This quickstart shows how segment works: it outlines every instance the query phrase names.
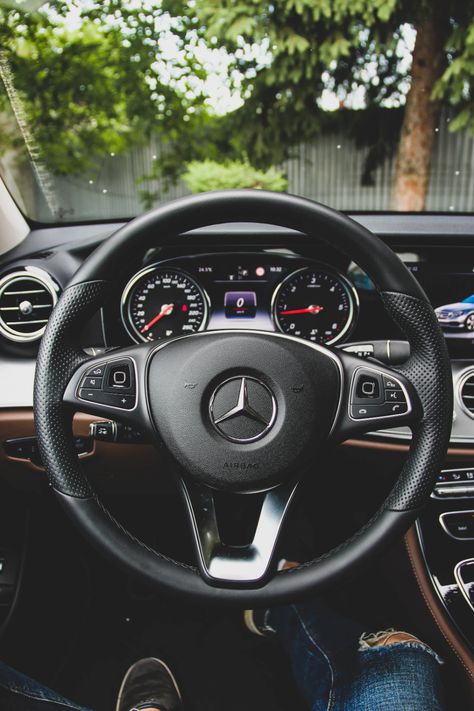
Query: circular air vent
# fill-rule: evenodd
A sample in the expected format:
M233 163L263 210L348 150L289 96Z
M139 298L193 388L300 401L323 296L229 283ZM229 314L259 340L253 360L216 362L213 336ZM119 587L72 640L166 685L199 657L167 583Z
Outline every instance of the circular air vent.
M459 382L459 397L462 405L466 413L474 419L474 370L471 369L463 375Z
M52 310L57 301L58 288L48 274L38 269L26 269L5 275L0 280L0 333L8 339L18 342L30 342L39 339L43 333Z

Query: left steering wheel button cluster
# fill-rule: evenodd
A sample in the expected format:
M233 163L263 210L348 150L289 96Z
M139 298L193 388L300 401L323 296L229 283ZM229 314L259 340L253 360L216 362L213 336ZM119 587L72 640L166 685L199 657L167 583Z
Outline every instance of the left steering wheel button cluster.
M81 381L78 394L80 399L90 402L127 410L133 409L136 401L136 393L134 369L132 362L128 359L123 359L97 365L87 370Z

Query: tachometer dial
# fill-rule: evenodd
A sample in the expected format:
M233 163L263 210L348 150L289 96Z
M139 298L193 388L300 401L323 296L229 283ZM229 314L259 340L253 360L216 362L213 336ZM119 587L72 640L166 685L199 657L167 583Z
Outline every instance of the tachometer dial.
M122 298L122 313L124 322L132 338L137 341L152 341L184 335L202 330L206 326L208 309L206 296L198 284L181 270L152 267L148 267L135 275L125 288Z
M343 276L324 267L317 267L302 268L288 276L276 290L273 300L273 317L276 325L283 332L317 343L329 345L342 339L354 325L358 304L357 292Z

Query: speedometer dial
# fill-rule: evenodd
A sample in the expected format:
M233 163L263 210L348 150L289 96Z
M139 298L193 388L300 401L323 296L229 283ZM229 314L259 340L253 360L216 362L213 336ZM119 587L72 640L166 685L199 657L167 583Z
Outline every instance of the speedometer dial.
M289 275L276 290L273 300L273 315L275 323L282 332L318 343L328 345L340 341L350 330L355 322L358 303L357 294L351 284L340 274L323 267L318 266L301 269Z
M135 341L153 341L193 333L203 329L206 325L208 309L206 296L198 284L181 270L150 267L136 274L126 287L122 297L122 316L127 329Z

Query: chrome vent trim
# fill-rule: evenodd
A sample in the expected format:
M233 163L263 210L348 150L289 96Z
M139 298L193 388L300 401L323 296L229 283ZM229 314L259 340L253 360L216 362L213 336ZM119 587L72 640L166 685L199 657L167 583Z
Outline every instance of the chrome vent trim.
M464 412L470 417L474 419L474 367L465 371L458 383L458 390L457 388L459 402Z
M9 340L20 343L34 342L42 337L50 315L58 299L59 288L48 274L42 270L32 267L27 267L7 274L0 278L0 334Z

